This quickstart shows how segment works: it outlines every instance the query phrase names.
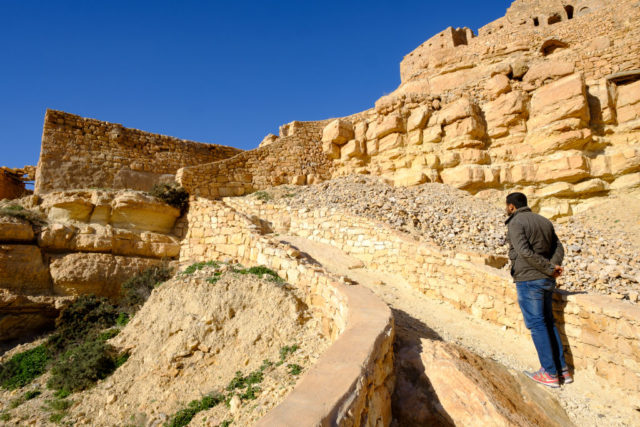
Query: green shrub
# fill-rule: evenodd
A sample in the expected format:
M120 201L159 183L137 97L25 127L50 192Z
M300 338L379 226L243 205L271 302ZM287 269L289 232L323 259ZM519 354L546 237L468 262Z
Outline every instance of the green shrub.
M69 390L65 389L59 389L61 390L57 390L54 394L54 398L55 397L59 399L63 399L69 396L71 393Z
M220 427L229 427L231 424L233 420L226 420L222 422L219 426Z
M172 274L172 270L165 266L156 266L145 270L124 282L121 287L123 296L121 303L127 310L134 312L138 310L146 301L155 287L171 278Z
M289 369L289 373L292 375L298 375L302 372L302 368L300 365L296 364L288 364L287 366Z
M11 417L10 413L6 412L1 412L0 415L0 421L5 421L5 422L10 420L11 418Z
M0 217L3 216L16 218L28 221L30 223L33 225L40 226L46 225L46 219L41 213L27 209L20 205L14 204L10 204L8 205L0 206Z
M116 323L117 325L122 327L127 325L130 319L129 313L121 312L118 316L116 320Z
M280 349L280 359L277 363L276 365L279 366L283 364L285 360L288 356L296 351L299 347L299 346L295 344L291 346L285 346Z
M46 385L52 389L61 390L66 390L74 392L89 388L97 381L105 378L113 372L117 367L117 362L118 356L115 349L101 340L97 339L92 341L85 342L74 346L59 357L53 365L51 372L51 377Z
M34 348L17 354L0 366L0 387L7 389L14 389L22 387L28 384L34 379L44 373L49 362L50 358L50 354L44 344Z
M214 261L208 261L206 262L198 262L191 265L186 268L181 274L186 275L190 275L196 272L201 270L206 267L220 268L220 264L218 262Z
M271 195L265 191L258 191L254 193L255 198L256 198L262 201L268 201L272 199Z
M283 283L285 281L279 277L277 273L265 266L256 266L246 269L238 269L236 268L231 271L241 274L252 274L262 278L265 275L269 276L269 279L275 282L279 283Z
M25 402L34 398L40 395L42 391L38 390L32 390L26 392L21 396L15 399L10 402L9 407L11 409L13 409L19 406Z
M224 401L224 396L216 393L204 396L201 400L194 400L189 403L187 407L176 412L165 425L169 427L180 427L188 425L189 423L197 413L214 407Z
M182 214L187 211L189 195L187 191L179 185L174 183L170 184L155 184L149 194L180 210Z
M62 311L56 321L56 332L48 338L46 346L56 355L63 352L71 346L83 342L91 335L97 334L97 331L111 327L115 324L118 314L118 310L104 298L99 298L92 295L90 296L81 296L77 300Z

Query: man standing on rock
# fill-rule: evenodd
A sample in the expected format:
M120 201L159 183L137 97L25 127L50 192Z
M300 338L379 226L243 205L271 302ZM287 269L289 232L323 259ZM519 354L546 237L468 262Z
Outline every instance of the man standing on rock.
M565 361L563 348L552 312L552 295L556 284L555 279L564 272L561 266L564 256L564 249L556 234L551 221L531 211L527 204L527 197L522 193L512 193L507 196L506 201L508 218L505 222L508 228L509 256L511 263L511 272L517 287L518 302L523 315L526 327L530 330L535 347L537 351L541 367L537 372L524 372L536 382L555 388L560 387L559 369L565 384L574 382Z

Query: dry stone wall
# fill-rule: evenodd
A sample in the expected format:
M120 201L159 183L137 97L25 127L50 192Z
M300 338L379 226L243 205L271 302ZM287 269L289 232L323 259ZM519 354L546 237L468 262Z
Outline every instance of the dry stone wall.
M119 124L85 118L55 110L47 110L45 117L40 157L36 177L35 192L39 194L54 191L87 188L127 188L137 190L149 190L156 182L173 182L176 171L182 167L206 163L231 157L243 151L232 147L199 143L127 128Z
M257 149L245 152L226 160L181 169L177 175L177 180L190 194L212 198L246 194L260 189L283 184L301 185L314 183L331 177L331 160L321 151L320 136L323 128L328 121L321 122L293 122L281 127L281 136L270 138Z
M264 265L274 270L290 284L303 290L306 297L305 303L322 319L323 333L334 340L332 345L283 403L270 412L258 425L269 426L275 425L292 426L304 425L387 426L391 423L391 396L395 379L393 373L393 322L390 309L365 288L342 283L318 265L302 258L296 249L263 234L269 231L260 221L242 214L222 202L193 196L187 218L188 227L181 251L181 262L216 260L238 261L246 265Z
M421 292L433 298L445 301L455 307L477 317L512 329L519 333L527 334L517 302L515 286L507 273L490 266L501 263L495 257L471 253L459 253L444 251L417 241L380 223L328 209L312 210L304 209L294 210L285 206L244 198L224 199L239 211L250 212L262 221L276 233L288 233L335 246L361 260L369 268L400 275ZM613 385L640 396L640 308L636 305L619 301L607 296L563 293L557 292L554 299L554 311L567 352L569 363L578 370L590 369Z
M26 194L25 185L23 181L19 179L16 175L4 169L0 168L0 200L5 199L15 199L21 197Z

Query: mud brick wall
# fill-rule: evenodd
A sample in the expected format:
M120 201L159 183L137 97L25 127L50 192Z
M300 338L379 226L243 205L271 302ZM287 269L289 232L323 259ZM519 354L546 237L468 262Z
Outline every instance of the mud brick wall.
M240 211L250 212L269 226L276 233L288 233L335 246L364 262L367 267L403 276L411 285L430 297L447 302L456 308L493 323L505 326L522 334L530 334L525 327L518 305L515 286L506 272L490 267L496 260L489 256L477 254L448 252L419 242L406 235L374 221L351 216L345 213L327 209L313 211L305 209L296 210L272 203L265 203L255 199L229 198L223 200ZM578 370L589 368L615 386L640 396L640 306L606 296L582 294L571 295L556 292L554 304L555 315L566 349L569 363Z
M261 224L238 212L224 203L192 196L187 217L188 224L180 261L233 260L248 265L264 265L274 270L290 284L303 290L306 297L305 303L322 319L323 333L332 338L333 343L287 399L261 420L258 425L266 426L279 425L347 425L388 426L391 421L391 395L394 387L393 354L394 324L389 308L364 287L346 285L316 264L302 258L295 248L263 235L264 230Z
M282 135L273 143L240 154L230 159L202 165L184 168L177 172L177 180L190 194L214 199L220 197L245 194L271 186L285 184L304 185L331 178L331 162L322 151L320 142L322 129L328 121L321 122L293 122L280 128Z
M36 175L35 194L46 193L51 191L94 187L101 188L129 188L139 190L148 190L157 182L161 180L172 182L173 176L179 168L216 161L234 156L243 151L232 147L194 142L122 127L123 125L85 118L56 110L47 110L45 117L40 157Z

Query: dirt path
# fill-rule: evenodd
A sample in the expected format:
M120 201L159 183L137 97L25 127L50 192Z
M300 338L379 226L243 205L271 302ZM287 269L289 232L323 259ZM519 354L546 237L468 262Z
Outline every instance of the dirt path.
M456 344L476 354L495 361L508 368L517 371L538 369L537 357L530 337L519 335L502 327L474 318L443 303L432 300L412 288L402 277L364 269L362 262L334 247L293 236L281 236L281 239L288 242L307 254L333 273L345 276L369 288L386 302L395 312L398 340L395 354L402 350L398 348L406 338L417 335L422 339L443 341ZM592 373L578 371L575 376L575 382L558 390L553 390L538 386L547 395L557 399L576 426L640 426L640 411L621 391L611 389Z

